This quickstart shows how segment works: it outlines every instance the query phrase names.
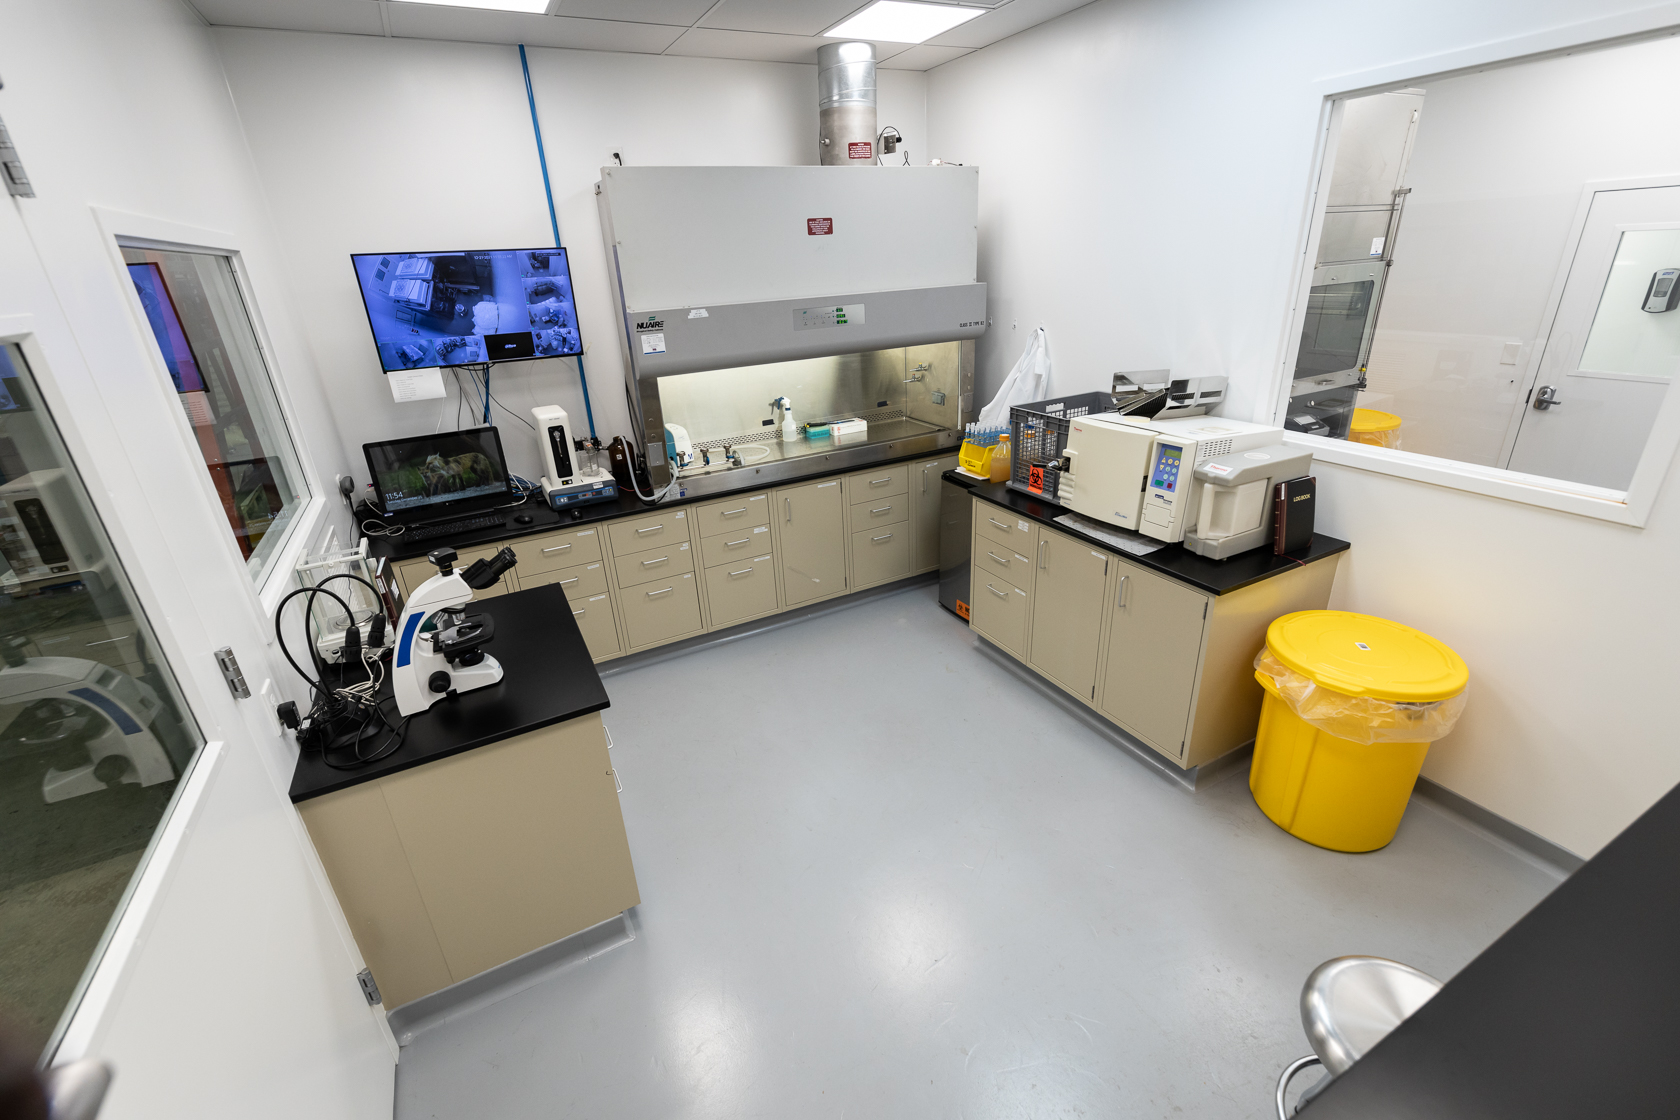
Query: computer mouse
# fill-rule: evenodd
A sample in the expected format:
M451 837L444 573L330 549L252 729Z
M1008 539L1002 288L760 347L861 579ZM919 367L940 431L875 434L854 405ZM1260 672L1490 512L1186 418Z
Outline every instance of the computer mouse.
M513 519L516 524L523 525L528 525L533 523L534 519L530 514L522 513L515 516Z

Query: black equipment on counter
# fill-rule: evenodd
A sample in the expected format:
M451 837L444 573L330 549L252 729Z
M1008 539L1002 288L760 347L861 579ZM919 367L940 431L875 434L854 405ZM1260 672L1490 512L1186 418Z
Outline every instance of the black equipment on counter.
M1311 476L1277 483L1274 492L1274 553L1280 555L1306 549L1312 544L1316 498L1316 478Z

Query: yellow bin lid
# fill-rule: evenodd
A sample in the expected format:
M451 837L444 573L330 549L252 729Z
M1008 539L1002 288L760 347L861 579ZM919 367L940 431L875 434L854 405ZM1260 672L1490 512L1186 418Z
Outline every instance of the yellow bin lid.
M1288 614L1273 621L1267 629L1266 644L1273 654L1289 668L1323 686L1347 695L1369 697L1393 702L1419 703L1443 700L1461 693L1468 684L1468 666L1452 649L1428 635L1397 622L1350 612L1321 610Z
M1364 408L1355 408L1350 430L1363 433L1396 430L1402 425L1402 418L1394 414L1384 411Z

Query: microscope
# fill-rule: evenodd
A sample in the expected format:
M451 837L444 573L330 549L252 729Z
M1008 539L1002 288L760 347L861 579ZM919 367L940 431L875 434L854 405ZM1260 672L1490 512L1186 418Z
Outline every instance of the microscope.
M477 590L487 589L518 562L512 548L504 548L492 557L477 560L459 573L453 568L458 555L454 548L444 547L429 551L428 558L440 571L420 586L410 597L398 625L393 670L393 688L400 715L406 717L425 711L439 699L500 682L504 672L499 662L482 648L494 638L494 620L487 615L465 613Z

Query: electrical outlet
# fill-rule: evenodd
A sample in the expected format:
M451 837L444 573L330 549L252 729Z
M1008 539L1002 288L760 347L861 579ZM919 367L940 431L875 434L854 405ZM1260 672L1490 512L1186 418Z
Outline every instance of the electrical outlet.
M627 164L627 158L625 154L624 146L615 144L610 146L607 160L604 166L613 166L611 165L623 166Z
M283 736L285 728L274 713L280 701L277 689L272 679L264 681L259 693L264 710L274 718L273 726L276 734Z

